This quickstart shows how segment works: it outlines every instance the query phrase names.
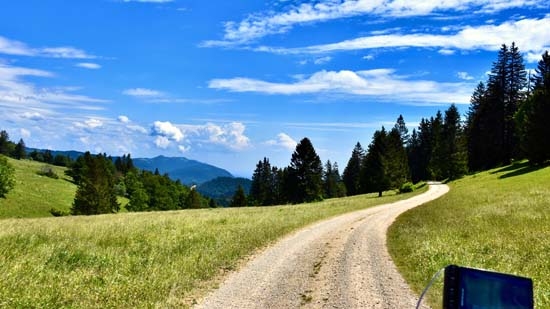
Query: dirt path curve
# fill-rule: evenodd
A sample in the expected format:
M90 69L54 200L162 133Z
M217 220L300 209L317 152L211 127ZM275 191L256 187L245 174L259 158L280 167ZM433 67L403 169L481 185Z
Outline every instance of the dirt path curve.
M398 215L410 209L437 198L448 192L448 185L432 184L427 192L409 199L346 214L315 224L290 235L270 247L249 262L240 270L228 276L219 289L208 295L196 308L295 308L299 307L320 308L414 308L417 298L410 290L393 263L386 247L386 231Z

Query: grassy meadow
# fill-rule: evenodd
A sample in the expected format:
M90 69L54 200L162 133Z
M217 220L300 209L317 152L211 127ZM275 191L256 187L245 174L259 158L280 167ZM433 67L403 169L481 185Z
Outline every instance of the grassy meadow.
M451 191L441 198L411 210L400 216L390 229L388 239L390 252L400 271L419 295L436 271L449 264L456 264L464 266L487 269L529 277L534 281L535 304L536 308L550 308L550 167L542 169L531 168L524 161L510 166L476 174L450 183ZM440 308L442 285L442 279L428 291L429 301L434 308Z
M288 233L313 222L336 215L406 198L425 191L425 187L412 193L397 195L393 192L387 192L383 198L377 198L375 194L328 200L316 203L291 206L255 207L228 209L211 209L164 212L134 213L80 217L13 219L0 220L0 307L156 307L184 307L190 304L207 289L215 287L221 274L238 266L243 258Z
M63 211L69 211L73 202L76 190L76 186L70 181L70 177L65 176L64 172L66 168L28 160L16 160L8 157L8 161L15 169L15 187L6 196L6 198L0 198L0 218L18 218L45 217L52 216L49 209L54 208ZM36 174L43 166L48 166L52 168L60 179L54 179Z

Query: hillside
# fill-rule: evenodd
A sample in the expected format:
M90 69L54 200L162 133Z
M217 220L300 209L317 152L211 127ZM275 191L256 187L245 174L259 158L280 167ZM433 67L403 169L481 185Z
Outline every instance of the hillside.
M252 182L250 179L244 178L222 177L218 177L197 186L198 192L206 196L216 199L218 203L224 206L228 205L239 185L243 187L245 194L249 195L250 187Z
M416 192L398 195L389 192L381 198L369 195L327 200L323 202L289 206L230 208L118 214L108 215L31 219L14 219L0 220L0 263L4 271L0 272L0 307L95 307L99 304L103 307L185 307L202 294L204 290L218 285L216 278L228 270L235 269L243 258L288 233L313 222L347 212L407 198L425 191L426 187Z
M170 177L175 180L179 179L182 183L187 185L200 184L218 177L233 177L228 171L208 164L182 157L172 157L158 156L153 158L139 158L133 159L135 166L141 169L153 171L158 167L160 174L168 173Z
M451 192L439 199L414 209L399 217L390 229L388 242L390 251L400 271L418 294L421 292L435 272L449 264L454 264L487 269L530 277L534 280L535 290L535 305L539 308L550 308L550 212L550 167L539 169L529 167L525 162L517 164L473 175L451 183ZM432 286L429 294L431 303L435 308L440 306L442 284Z
M76 185L70 182L70 178L64 175L66 168L54 166L52 168L59 177L59 179L53 179L45 176L41 176L36 173L47 164L25 160L16 160L8 158L9 163L14 166L16 182L14 189L7 194L5 199L0 197L0 218L17 217L27 218L32 217L40 217L51 216L49 209L54 208L59 210L68 211L72 204L76 190Z

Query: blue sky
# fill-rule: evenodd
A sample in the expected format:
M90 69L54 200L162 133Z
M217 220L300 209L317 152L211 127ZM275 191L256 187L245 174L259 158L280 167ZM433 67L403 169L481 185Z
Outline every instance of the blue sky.
M444 1L356 0L295 1L289 0L250 1L130 0L64 1L4 1L0 11L0 128L7 130L13 140L23 138L28 146L64 150L88 150L118 155L130 152L134 157L183 156L223 167L236 175L250 176L257 161L267 155L275 165L287 165L296 142L306 136L310 138L323 160L337 161L343 169L356 142L367 146L374 131L382 126L390 127L401 113L411 128L424 118L455 103L464 114L472 90L480 80L485 80L500 44L515 42L523 53L528 68L534 68L543 51L550 48L550 14L548 2L532 0L448 0Z

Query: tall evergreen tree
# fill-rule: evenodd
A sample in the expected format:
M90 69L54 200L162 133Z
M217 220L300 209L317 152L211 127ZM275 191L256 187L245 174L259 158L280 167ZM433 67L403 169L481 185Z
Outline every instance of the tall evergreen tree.
M361 172L361 188L363 193L379 192L379 196L382 196L382 192L390 188L390 181L386 172L385 161L386 144L385 146L387 134L383 127L382 130L374 133L373 139L368 148L368 152L363 161Z
M397 125L387 135L385 143L386 148L383 157L385 172L388 178L390 188L400 188L402 184L403 184L409 180L409 168L407 154L403 144L402 136Z
M428 168L431 178L440 180L444 178L444 174L445 166L447 162L447 155L446 147L443 134L443 119L442 115L440 111L438 111L435 118L431 118L432 136L432 151Z
M1 130L3 131L0 131L0 154L2 154L8 156L13 152L14 147L13 143L9 140L9 135L5 130Z
M202 207L201 198L200 194L194 189L196 188L192 188L188 194L186 199L185 202L185 208L193 209L197 209Z
M547 122L550 114L550 55L547 50L539 61L534 78L534 90L532 94L520 108L515 117L519 128L521 128L520 132L522 148L526 156L529 160L531 164L540 164L550 159L550 127Z
M416 129L413 129L409 142L406 149L409 166L410 175L413 182L416 183L421 180L420 173L421 175L420 166L420 162L422 158L420 156L420 141Z
M149 209L149 197L147 193L143 184L136 173L130 172L124 178L126 186L129 202L126 206L126 209L130 211L145 211Z
M234 195L230 204L230 207L240 207L247 206L247 201L246 196L244 192L244 190L240 184Z
M114 177L111 171L109 164L113 164L105 157L101 155L93 157L88 151L84 156L84 165L71 212L76 215L90 215L106 213L113 213L118 211L119 207L114 186L115 182Z
M469 170L474 171L481 169L484 164L484 151L486 148L484 144L483 133L484 124L481 113L481 107L485 107L487 103L487 91L484 83L480 82L474 91L470 100L469 110L467 114L465 133L467 141L467 150L468 166Z
M407 128L406 124L402 115L399 115L399 116L395 125L394 128L398 130L398 131L404 147L409 142L410 136L408 132L408 128Z
M329 198L341 197L345 196L345 188L342 182L340 174L339 175L338 164L335 162L332 164L329 159L326 161L323 177L324 197Z
M321 199L323 194L322 181L322 174L323 172L322 163L311 142L308 138L303 138L296 147L296 149L292 155L289 171L289 176L292 180L293 189L291 201L295 203L309 202Z
M343 173L343 181L345 185L346 189L346 195L351 196L356 195L361 193L360 181L361 169L362 162L364 159L365 154L363 149L359 141L354 148L352 152L351 156L345 169Z
M507 80L506 95L504 103L504 139L505 161L502 163L509 163L511 159L518 158L520 152L519 143L519 139L515 125L514 116L518 109L521 102L525 101L525 91L527 84L527 75L524 64L523 59L518 47L513 42L508 52L508 61L506 65L506 78Z
M445 116L443 128L443 136L444 152L447 158L446 162L444 166L442 178L456 179L464 175L467 171L467 155L464 135L459 112L454 104L445 111Z
M274 202L274 194L273 190L274 182L273 184L274 178L272 172L272 168L270 164L269 159L265 158L261 161L259 161L253 174L249 197L251 203L259 206L272 205Z
M51 151L49 150L45 150L44 155L43 153L44 162L47 163L53 164L54 157L53 156Z
M26 157L26 147L24 142L23 139L20 139L18 143L16 145L14 150L13 157L19 160L21 159L25 159Z

